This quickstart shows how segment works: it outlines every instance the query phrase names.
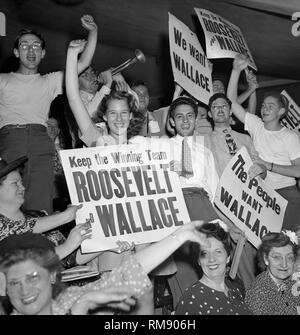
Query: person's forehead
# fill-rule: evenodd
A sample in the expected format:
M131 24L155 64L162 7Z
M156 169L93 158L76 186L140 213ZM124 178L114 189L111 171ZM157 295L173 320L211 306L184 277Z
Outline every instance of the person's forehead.
M42 43L41 39L37 36L33 34L26 34L22 35L19 39L19 43L24 42L37 42Z
M264 99L264 103L267 103L278 104L278 102L276 98L272 96L269 96Z
M133 87L133 90L137 93L144 94L148 94L148 88L146 86L142 85L138 85L138 86Z
M224 85L222 81L217 79L218 80L215 80L212 82L213 86L223 86L224 88Z
M127 100L123 99L111 99L113 100L109 100L107 106L107 110L109 110L113 108L116 108L121 109L119 108L125 109L123 108L128 109L128 104Z
M175 108L174 113L174 115L178 114L189 113L195 113L193 107L189 105L185 104L181 104L183 105L179 105Z
M223 98L218 98L212 102L212 106L220 104L227 104L228 106L228 102Z
M293 253L292 247L289 243L288 245L281 247L272 247L270 251L270 253L274 253L284 255L288 254Z
M24 261L15 264L10 267L7 272L7 279L11 278L15 278L22 277L33 272L38 272L40 273L47 270L40 266L34 261L29 259Z
M210 242L210 246L208 247L203 247L200 249L207 250L223 249L222 248L224 249L224 247L223 243L214 237L210 236L212 237L208 237L208 241Z

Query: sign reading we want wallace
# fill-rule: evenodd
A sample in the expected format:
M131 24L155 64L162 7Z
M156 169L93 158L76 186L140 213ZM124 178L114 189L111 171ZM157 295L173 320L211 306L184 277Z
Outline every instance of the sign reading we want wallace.
M287 203L284 198L271 188L260 178L249 179L248 174L248 170L253 163L248 153L247 149L243 147L236 153L226 167L221 177L215 197L215 205L239 228L244 231L247 238L257 249L260 244L262 237L269 232L280 232Z
M249 64L253 69L257 70L256 66L250 51L244 38L239 28L224 18L205 9L194 8L204 32L205 36L207 59L220 58L235 58L236 55L239 54L245 55L249 60Z
M183 23L170 13L169 14L169 34L170 54L173 73L175 82L176 82L194 97L198 100L206 104L207 105L212 94L212 87L211 70L204 52L200 44L196 35Z
M179 183L179 176L174 172L169 171L170 153L170 148L167 144L151 141L151 145L145 147L145 143L137 144L108 146L80 149L62 150L60 154L72 204L83 204L82 208L77 211L76 223L81 223L90 220L92 227L92 238L83 242L81 246L84 253L113 249L117 247L116 241L126 241L138 244L160 240L171 233L190 220Z

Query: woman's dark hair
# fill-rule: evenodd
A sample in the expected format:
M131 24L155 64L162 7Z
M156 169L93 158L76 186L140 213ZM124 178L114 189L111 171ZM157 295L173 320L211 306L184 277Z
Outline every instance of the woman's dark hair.
M104 121L103 117L106 113L108 106L109 102L113 100L124 100L128 103L130 113L132 113L132 117L127 131L127 137L128 139L139 134L144 124L145 120L145 115L138 110L137 103L135 97L127 92L121 91L112 90L109 94L104 97L98 109L98 115L99 120Z
M36 31L32 29L23 29L21 30L20 30L15 40L14 44L14 48L17 49L18 49L19 45L19 41L21 37L25 35L30 34L34 35L40 39L41 43L42 50L43 49L45 49L46 45L45 40L41 34Z
M212 237L213 237L222 243L226 252L228 256L231 254L232 248L229 233L224 230L218 223L205 223L199 227L198 231L206 235L207 238ZM201 249L199 244L194 244L193 246L193 250L195 258L198 262L199 256L200 258Z
M266 270L267 266L266 266L264 258L268 256L272 248L277 247L275 248L283 247L289 245L293 246L292 247L293 253L295 257L296 258L298 250L298 245L295 244L291 242L290 238L282 232L277 233L271 232L267 234L262 238L262 242L259 247L257 252L258 264L259 268L263 271Z
M188 105L192 107L194 111L195 115L196 118L198 113L197 103L195 100L189 97L183 97L183 96L174 100L171 104L169 108L168 114L168 118L174 118L175 109L179 106L182 105Z
M62 268L60 260L58 256L54 251L41 248L29 248L27 249L16 249L10 252L2 254L0 257L0 267L1 271L6 272L12 266L19 263L29 260L33 261L50 272L56 272L56 280L52 287L52 296L54 300L58 295L66 286L61 282L61 272Z

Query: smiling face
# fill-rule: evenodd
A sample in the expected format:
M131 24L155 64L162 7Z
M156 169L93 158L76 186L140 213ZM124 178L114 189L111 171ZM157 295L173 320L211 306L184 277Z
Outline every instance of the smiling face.
M11 266L6 273L7 287L7 292L11 302L15 309L20 313L26 315L45 315L51 313L52 295L51 278L54 274L51 275L46 269L40 266L32 260L26 260Z
M226 267L227 262L229 262L229 258L222 242L213 237L208 237L208 241L210 242L210 247L201 247L200 255L199 260L199 264L203 271L203 275L207 277L211 280L222 279L225 277Z
M0 201L2 205L13 205L11 204L18 205L19 207L23 204L24 200L24 196L25 188L22 183L22 179L19 172L15 170L15 171L10 172L0 186Z
M275 279L279 282L283 280L288 278L292 274L295 261L295 258L293 252L292 246L290 244L283 247L273 247L269 252L268 256L264 256L264 260L266 265L268 269Z
M192 106L186 104L182 104L177 106L174 111L173 118L170 118L171 125L176 128L176 133L183 137L185 136L189 136L193 135L195 129L196 117L195 112Z
M20 71L32 71L33 73L37 72L39 64L45 55L45 51L42 47L42 41L38 37L33 34L26 34L21 36L19 40L19 44L17 49L14 49L14 53L17 58L19 58L20 64Z
M275 97L269 96L264 99L261 109L261 114L262 118L265 123L275 122L279 122L281 117L284 113L285 112L284 108L281 108L279 103L277 99Z
M103 117L106 122L109 129L109 134L116 138L121 136L127 134L127 130L129 126L132 115L129 108L127 101L124 99L121 100L117 99L113 99L108 102L107 107L106 113Z

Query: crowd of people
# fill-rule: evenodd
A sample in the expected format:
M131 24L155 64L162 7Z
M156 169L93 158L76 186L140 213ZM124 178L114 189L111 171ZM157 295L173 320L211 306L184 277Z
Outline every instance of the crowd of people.
M19 62L18 71L0 74L0 268L5 277L6 291L1 293L1 314L23 315L136 314L159 314L155 302L157 277L164 278L165 287L172 297L171 315L237 315L241 314L292 315L299 314L300 296L295 286L300 264L300 194L297 184L300 173L300 135L281 125L281 119L287 114L288 103L285 97L275 92L266 93L258 113L256 103L256 92L259 86L255 74L247 69L249 62L245 56L239 55L234 59L228 86L213 72L213 93L207 105L191 96L176 82L172 103L153 111L149 111L150 93L146 84L140 80L129 85L121 73L113 74L111 70L100 72L91 66L97 43L98 27L92 16L83 14L80 25L89 32L86 40L71 40L68 47L65 70L41 75L38 68L46 53L45 40L37 31L23 29L16 38L13 51ZM70 139L69 148L82 150L86 147L139 144L149 146L152 141L167 143L173 148L169 165L172 172L177 173L185 204L191 221L158 242L135 245L120 240L117 248L102 252L83 254L80 248L82 242L91 238L93 232L89 221L75 224L76 214L82 205L69 205L58 212L54 200L61 198L66 201L67 193L61 191L61 184L66 184L58 152L68 147L62 137L66 131ZM236 280L228 276L238 239L244 233L215 206L214 200L220 177L230 160L242 147L246 148L253 162L249 170L250 178L261 178L274 190L288 201L281 232L269 232L263 237L258 250L247 240L243 247ZM81 285L68 285L61 282L61 270L83 264L96 266L101 277ZM65 91L68 105L63 114L66 127L60 128L61 121L49 116L55 98ZM245 69L248 88L238 96L239 76ZM235 129L235 119L246 125L243 134Z

